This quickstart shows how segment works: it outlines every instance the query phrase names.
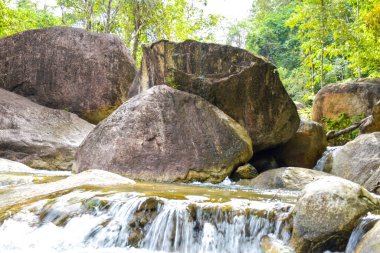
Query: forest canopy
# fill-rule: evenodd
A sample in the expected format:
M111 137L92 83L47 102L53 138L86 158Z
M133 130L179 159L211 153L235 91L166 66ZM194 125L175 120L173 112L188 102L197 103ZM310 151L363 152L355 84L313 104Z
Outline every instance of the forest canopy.
M141 46L162 39L181 41L188 39L194 39L199 41L224 43L244 48L254 53L266 57L276 65L282 80L291 97L299 101L310 101L315 93L322 87L330 83L365 77L380 77L380 0L253 0L249 18L231 23L228 27L222 26L223 16L205 13L203 7L207 4L207 0L57 0L55 7L41 5L41 1L33 0L0 0L0 38L25 30L53 26L67 26L80 27L91 31L116 34L125 42L137 62L141 60ZM224 41L217 41L216 32L222 30L225 34Z

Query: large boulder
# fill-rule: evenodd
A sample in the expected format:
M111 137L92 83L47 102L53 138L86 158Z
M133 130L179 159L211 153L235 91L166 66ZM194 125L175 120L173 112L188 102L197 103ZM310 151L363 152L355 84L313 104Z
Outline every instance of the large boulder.
M288 167L282 168L268 170L260 174L252 180L242 180L238 181L238 185L249 186L254 188L263 189L281 189L298 190L302 190L308 184L316 180L324 177L329 176L329 174L322 172L304 168L292 167Z
M276 68L265 59L255 56L245 50L229 46L203 43L189 40L182 43L177 43L166 41L160 41L149 46L143 48L143 59L141 69L130 90L130 97L155 85L167 84L174 88L201 96L231 117L248 130L253 142L254 149L258 151L287 142L295 133L299 125L299 119L296 107L288 95L279 78Z
M370 115L360 127L360 131L361 133L365 133L380 132L380 99L374 106L372 111L372 115Z
M245 129L217 108L198 96L173 89L165 85L161 85L152 88L129 100L110 116L99 124L88 136L77 152L73 170L79 172L89 169L102 169L117 173L138 180L168 182L179 182L198 181L221 182L239 165L246 163L252 156L251 140Z
M302 119L299 128L294 136L285 144L281 145L273 150L273 154L278 164L282 167L290 166L308 168L313 168L326 149L327 144L326 134L321 124L308 120Z
M368 212L379 208L379 201L365 189L359 185L344 179L333 177L325 177L308 184L305 188L295 207L293 217L293 232L290 244L296 249L296 252L314 252L316 253L328 251L344 251L351 233L357 224L360 217L364 215Z
M328 157L324 158L326 162L323 166L323 171L327 172L340 177L350 180L363 186L370 191L379 191L380 183L380 132L376 132L374 133L360 135L355 139L327 154Z
M361 79L345 83L339 83L326 86L321 89L317 94L314 100L312 110L312 120L322 123L324 117L333 120L338 118L340 114L344 113L350 117L361 115L370 115L373 107L378 100L380 100L380 78L374 78L372 79L369 78L365 79Z
M44 107L14 93L0 89L0 157L20 162L34 168L47 169L70 170L76 149L87 135L95 126L81 119L76 115L62 110L52 109Z
M380 221L379 221L375 223L374 227L369 230L360 241L356 248L355 249L355 253L373 253L380 252Z
M93 123L97 123L108 115L126 100L129 88L137 72L135 64L128 50L121 40L115 36L107 34L92 33L82 29L65 27L52 27L36 30L31 30L8 37L0 39L0 87L27 97L33 101L51 108L68 110Z

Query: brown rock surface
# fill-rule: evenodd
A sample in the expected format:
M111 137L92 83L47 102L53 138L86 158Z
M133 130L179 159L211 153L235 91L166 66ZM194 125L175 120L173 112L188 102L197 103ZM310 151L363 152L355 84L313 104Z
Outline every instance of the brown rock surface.
M182 43L175 43L167 41L160 41L148 47L143 48L143 59L141 69L130 90L130 97L155 85L166 84L174 88L201 96L231 117L248 130L253 141L254 149L258 151L284 143L292 137L298 128L299 120L296 107L288 95L280 80L275 67L265 59L257 57L245 50L229 46L203 43L188 40Z
M380 99L374 106L372 111L372 115L360 126L360 131L361 133L365 133L380 132Z
M302 119L300 126L296 133L294 137L290 139L287 143L280 146L274 149L272 153L276 160L278 164L282 167L290 166L295 167L309 168L313 168L326 149L327 145L326 135L322 126L322 125L312 121Z
M70 170L74 156L76 150L82 141L93 128L93 125L81 119L76 115L62 110L50 109L32 102L26 98L2 89L0 89L0 157L16 161L21 162L33 168L48 169Z
M68 110L93 123L97 123L108 115L126 100L128 91L136 73L136 66L126 47L121 40L111 34L104 34L92 33L82 29L65 27L52 27L36 30L27 31L11 36L0 39L0 87L27 97L33 101L51 108Z
M217 108L198 96L173 89L165 85L161 85L152 88L129 100L120 107L109 117L103 121L90 133L77 152L73 170L79 172L89 169L102 169L121 174L134 179L148 181L175 182L201 181L216 182L221 182L238 166L247 162L252 156L251 141L246 130Z
M342 113L344 113L351 117L362 114L366 116L371 114L372 109L375 104L380 98L380 78L374 78L372 79L368 78L366 79L362 79L345 83L332 84L322 88L317 94L314 101L312 111L312 120L321 123L323 118L336 119Z

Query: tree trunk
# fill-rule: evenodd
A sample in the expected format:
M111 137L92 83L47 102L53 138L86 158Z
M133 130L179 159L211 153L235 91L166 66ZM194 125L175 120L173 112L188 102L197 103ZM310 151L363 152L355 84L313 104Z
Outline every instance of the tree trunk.
M321 12L322 29L322 33L321 40L322 40L321 45L321 52L322 50L321 57L321 87L325 86L324 85L324 46L325 28L324 15L325 9L324 0L321 0L322 11Z
M111 14L111 8L112 0L108 0L107 12L106 21L104 32L107 33L111 32L110 31Z

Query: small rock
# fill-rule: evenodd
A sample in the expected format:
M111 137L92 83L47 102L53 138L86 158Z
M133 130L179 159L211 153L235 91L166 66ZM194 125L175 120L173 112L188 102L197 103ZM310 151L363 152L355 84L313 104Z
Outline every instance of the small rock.
M232 180L237 181L241 179L251 179L255 178L258 174L257 170L250 164L246 164L244 165L239 167L234 171L230 177Z

